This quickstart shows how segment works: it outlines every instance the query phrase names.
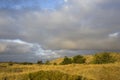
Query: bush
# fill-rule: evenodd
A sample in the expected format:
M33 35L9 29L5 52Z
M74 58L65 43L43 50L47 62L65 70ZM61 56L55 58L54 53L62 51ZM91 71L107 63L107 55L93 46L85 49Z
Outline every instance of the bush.
M115 62L115 58L114 60L113 57L109 54L111 53L105 52L104 53L96 54L94 56L93 63L98 64L102 64L111 63Z
M76 55L78 56L74 56L73 59L73 63L79 63L77 64L85 63L86 59L82 56L80 55Z
M57 65L58 64L54 62L53 65Z
M48 59L45 63L46 65L50 65L50 61Z
M38 71L40 72L30 73L29 76L29 80L83 80L83 77L82 76L72 75L67 74L57 71Z
M61 64L63 65L70 64L72 63L72 59L67 57L66 55L65 57Z
M8 64L9 66L13 66L14 63L13 62L9 62Z
M37 64L43 64L42 60L38 61L37 60Z

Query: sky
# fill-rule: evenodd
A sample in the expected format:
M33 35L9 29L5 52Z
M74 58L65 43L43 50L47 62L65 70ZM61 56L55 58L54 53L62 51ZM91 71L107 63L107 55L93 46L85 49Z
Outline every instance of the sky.
M79 50L83 49L98 50L120 50L120 1L118 0L1 0L0 3L0 61L10 61L8 60L20 61L24 60L25 61L35 61L38 59L49 59L63 56L68 55L68 56L79 53Z

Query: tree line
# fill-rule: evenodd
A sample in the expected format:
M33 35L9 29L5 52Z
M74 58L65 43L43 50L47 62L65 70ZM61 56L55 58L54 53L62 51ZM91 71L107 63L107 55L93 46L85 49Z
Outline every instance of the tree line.
M116 61L113 57L112 55L111 57L111 54L107 52L103 52L105 53L101 53L93 55L93 59L91 63L96 64L101 64L114 63ZM70 58L66 56L65 56L63 60L60 64L64 65L69 64L75 63L76 64L82 64L86 63L86 58L85 57L81 55L76 55L78 56L75 56L71 58Z
M111 55L112 54L108 52L104 52L102 53L97 53L92 56L93 58L94 59L90 62L93 64L102 64L113 63L117 60ZM85 56L79 55L75 55L77 56L69 57L65 56L63 60L59 65L75 64L85 64L87 59ZM42 60L38 60L37 63L37 64L42 65L49 65L54 64L52 65L57 65L57 63L52 63L48 60L47 60L43 62ZM12 66L13 64L17 64L30 65L34 64L35 63L27 62L23 62L19 63L15 62L8 62L9 64L8 65Z

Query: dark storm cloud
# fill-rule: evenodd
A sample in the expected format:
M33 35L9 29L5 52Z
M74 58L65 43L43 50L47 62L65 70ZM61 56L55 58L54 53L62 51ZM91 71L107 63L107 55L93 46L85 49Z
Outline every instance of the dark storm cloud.
M40 44L45 50L50 49L54 50L59 49L120 49L120 42L119 44L120 36L120 15L119 17L120 12L119 5L120 5L120 1L118 0L89 0L65 0L61 2L61 1L56 0L52 1L46 0L47 1L42 0L38 0L32 1L34 0L12 0L6 1L8 0L2 0L0 3L0 39L4 39L5 41L8 39L13 40L20 39L27 42ZM18 52L19 54L20 44L18 44L18 49L13 50L15 49L10 48L11 52ZM2 47L0 49L1 53L2 52L6 51L4 43L1 43ZM25 47L23 48L26 49L22 51L24 51L29 50L27 51L31 51L32 50ZM39 1L37 5L35 6L36 1L38 1Z

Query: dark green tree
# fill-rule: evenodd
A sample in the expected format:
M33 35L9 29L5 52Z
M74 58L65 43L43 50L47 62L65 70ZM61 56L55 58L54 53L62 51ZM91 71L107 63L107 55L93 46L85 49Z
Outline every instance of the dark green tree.
M85 63L86 59L82 56L80 55L76 55L78 56L74 56L73 59L73 63L75 63L80 64Z
M63 65L70 64L72 63L72 59L67 57L66 55L64 58L64 59L61 64Z
M48 59L45 63L46 65L50 65L50 61Z
M37 61L37 64L43 64L43 62L44 61L41 60Z
M103 53L95 54L94 56L93 63L98 64L102 64L111 63L115 62L115 59L109 54L111 53L105 52Z

